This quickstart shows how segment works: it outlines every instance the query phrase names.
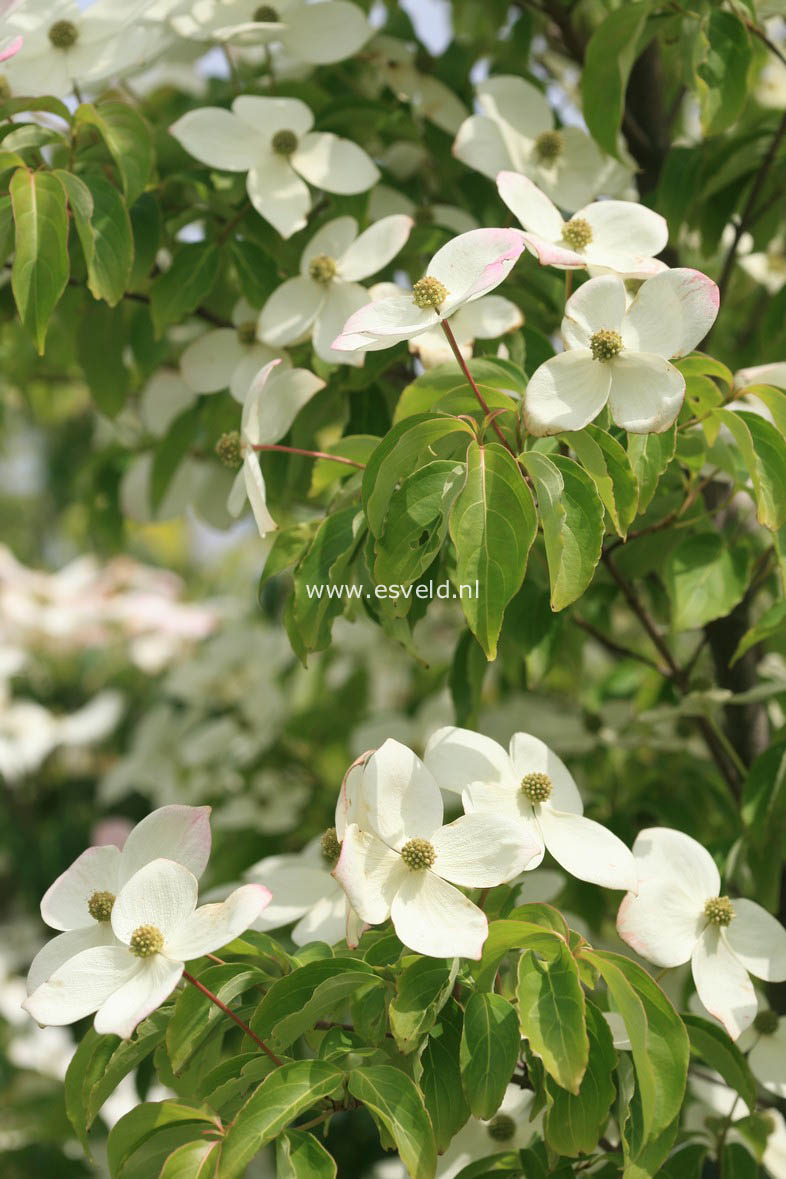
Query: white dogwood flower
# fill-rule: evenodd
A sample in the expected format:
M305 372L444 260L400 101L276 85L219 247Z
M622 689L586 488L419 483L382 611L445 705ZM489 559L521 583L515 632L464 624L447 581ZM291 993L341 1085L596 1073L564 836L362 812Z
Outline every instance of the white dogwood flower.
M494 180L501 171L513 171L529 177L562 208L579 208L601 192L614 196L627 181L629 170L604 155L589 134L579 128L567 126L555 129L553 113L543 92L519 76L497 75L482 81L477 88L477 103L480 113L470 116L462 125L453 146L453 154L464 163Z
M506 298L496 295L486 295L459 308L451 320L451 329L462 354L466 360L472 358L475 339L496 339L521 327L524 321L523 313L516 305ZM453 361L453 352L442 330L437 326L415 336L410 342L409 351L417 355L425 368Z
M524 413L527 430L538 436L582 429L598 415L608 401L615 424L632 433L664 432L675 421L684 400L685 380L668 359L686 355L703 339L717 316L719 297L717 285L700 271L682 268L662 272L646 280L629 305L623 280L611 274L586 281L568 300L561 329L567 350L545 361L531 377L525 394Z
M530 1121L531 1110L534 1099L534 1092L512 1084L507 1088L499 1109L489 1120L471 1117L452 1139L445 1152L438 1158L436 1179L452 1179L472 1162L504 1152L517 1151L529 1144L542 1125L542 1113Z
M285 239L304 227L311 202L308 183L331 193L348 194L366 191L379 179L379 171L365 151L353 142L330 133L312 131L313 115L308 106L299 99L252 96L240 96L234 100L231 111L216 107L206 107L187 112L169 130L187 152L210 167L228 171L247 172L247 192L254 207Z
M569 220L565 220L550 199L527 177L514 172L501 172L496 179L500 197L524 227L524 241L541 264L565 270L592 268L593 273L611 272L623 277L644 279L666 268L654 258L668 243L668 225L662 216L634 201L607 200L594 202L578 210Z
M766 981L786 981L786 929L756 902L721 895L721 876L713 859L703 846L686 834L667 828L650 828L639 833L633 848L638 875L638 891L624 897L617 918L617 930L624 941L643 957L661 967L674 967L690 961L698 996L705 1008L722 1023L731 1037L736 1038L753 1022L757 1009L757 997L749 974Z
M738 258L739 266L757 282L761 284L770 295L777 295L786 283L786 251L783 240L770 243L769 248L765 251L752 252Z
M262 885L246 884L231 894L224 902L197 907L198 882L186 866L158 857L139 869L121 888L111 909L111 928L117 942L84 949L62 965L28 997L23 1006L42 1025L70 1024L95 1012L95 1031L128 1039L137 1025L167 998L181 978L186 962L217 950L248 929L270 899L270 893Z
M415 50L401 39L385 35L378 35L369 45L366 52L368 76L373 90L377 92L386 86L403 102L411 103L415 114L432 122L448 134L455 135L467 115L466 107L449 87L431 73L424 73L417 69Z
M333 351L331 345L351 315L369 302L369 293L360 283L386 266L400 250L408 238L413 222L409 216L393 215L375 223L359 235L356 219L346 216L330 221L317 232L305 248L301 258L299 276L288 279L270 297L259 315L259 335L270 347L280 347L313 336L314 349L319 357L327 362L363 365L364 355Z
M479 958L489 930L483 912L454 886L487 888L515 878L538 851L534 839L521 839L504 818L488 814L468 814L443 827L443 803L437 783L415 753L391 738L367 760L362 777L366 812L347 826L334 873L361 919L376 925L391 917L397 936L408 948L429 956Z
M755 1077L765 1089L781 1098L786 1098L786 1016L779 1016L774 1010L764 1009L758 1012L751 1026L743 1032L738 1041L738 1046L742 1052L748 1054L748 1063Z
M278 369L279 361L273 360L258 373L247 394L243 409L239 442L241 468L238 472L227 503L228 511L235 517L239 516L248 500L262 538L278 526L267 509L265 484L255 446L277 443L288 431L301 408L325 385L324 381L304 369Z
M291 58L312 64L336 63L354 55L370 36L372 31L364 13L357 5L344 0L328 0L313 4L298 0L276 0L271 4L256 4L247 0L189 0L172 15L171 25L179 35L197 40L219 41L245 47L278 43Z
M465 304L473 301L497 287L509 273L524 248L521 235L517 230L495 229L477 229L457 236L438 250L428 265L425 276L414 283L411 294L401 294L370 302L350 317L332 347L339 351L352 351L362 348L391 346L436 326L453 315Z
M491 814L504 818L510 832L528 846L534 842L538 850L526 867L534 870L542 861L546 850L572 876L610 888L635 889L636 871L632 853L620 839L602 825L583 816L583 805L576 783L561 759L538 738L521 732L512 736L508 752L492 739L469 730L447 726L434 732L427 744L423 760L441 788L461 794L466 812Z
M31 992L72 957L88 948L115 944L110 921L117 895L130 878L147 863L164 855L180 863L198 879L206 867L211 850L210 807L171 805L159 809L146 816L129 834L121 851L113 845L90 847L49 887L41 902L41 915L47 925L62 932L46 944L34 959L28 975L28 988Z
M196 393L204 394L216 392L228 388L234 399L242 403L258 371L272 360L278 358L285 367L289 367L289 357L261 342L257 323L258 313L245 299L240 299L232 311L233 328L218 328L209 330L190 344L180 357L180 371L187 385Z

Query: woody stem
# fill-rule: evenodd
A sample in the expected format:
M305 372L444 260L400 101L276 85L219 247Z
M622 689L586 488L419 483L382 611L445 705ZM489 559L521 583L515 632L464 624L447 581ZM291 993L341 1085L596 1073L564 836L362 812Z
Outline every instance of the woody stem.
M263 1040L254 1033L248 1025L241 1020L238 1016L201 982L187 971L183 970L183 977L215 1004L220 1010L232 1020L263 1050L276 1066L280 1066L284 1063L279 1057L275 1055Z

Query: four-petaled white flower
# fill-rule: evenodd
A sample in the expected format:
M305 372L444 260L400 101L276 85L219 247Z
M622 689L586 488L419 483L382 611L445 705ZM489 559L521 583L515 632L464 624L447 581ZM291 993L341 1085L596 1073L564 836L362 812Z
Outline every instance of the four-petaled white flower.
M169 130L191 155L211 167L229 171L247 172L247 192L254 207L285 239L304 227L311 202L308 183L331 193L348 194L366 191L379 179L379 171L365 151L354 143L330 133L312 131L313 115L308 106L298 99L251 96L240 96L234 100L231 111L216 107L205 107L184 114Z
M753 1023L757 1010L757 997L749 974L766 981L786 981L786 929L770 914L754 901L721 895L721 876L711 854L690 836L668 828L653 828L641 831L633 846L638 876L638 891L625 896L618 912L617 929L624 941L643 957L664 969L690 962L698 996L705 1008L722 1023L733 1039Z
M534 842L538 850L526 866L532 870L542 862L546 849L567 872L580 879L616 889L633 889L636 885L636 871L632 853L620 839L602 825L583 816L583 804L575 782L564 763L538 738L521 732L513 735L508 752L494 740L465 729L445 726L434 733L427 744L423 760L441 788L461 794L465 810L471 814L492 814L503 819L512 835L528 846Z
M606 200L594 202L580 209L566 222L552 201L530 180L521 174L504 171L497 176L497 187L501 198L518 219L526 231L523 236L527 246L542 264L565 270L591 268L593 273L611 272L623 277L645 279L665 269L665 264L654 258L668 243L668 225L663 217L635 201Z
M443 804L437 783L415 753L391 738L367 760L363 773L365 813L347 826L334 873L362 921L376 925L391 917L397 936L409 948L427 956L480 958L488 930L485 914L454 886L489 888L516 877L537 853L536 840L521 838L505 818L481 813L466 815L443 827Z
M519 231L493 228L472 230L451 240L433 256L424 277L415 282L411 294L402 294L370 302L350 317L332 347L339 351L386 347L411 338L441 323L465 304L475 300L497 287L509 273L525 246Z
M37 1022L47 1025L67 1025L95 1012L95 1031L129 1038L137 1024L160 1005L180 981L186 962L217 950L249 928L271 897L263 885L247 884L233 892L224 902L197 907L198 882L187 868L166 858L156 858L137 871L121 888L111 908L111 927L116 943L84 949L55 970L22 1004Z
M287 54L297 60L314 64L334 63L352 56L368 39L372 31L364 13L357 5L344 0L327 0L312 5L301 0L276 0L271 4L255 4L245 0L189 0L170 20L177 34L197 40L214 40L244 47L280 43Z
M259 317L259 335L271 347L279 347L302 340L312 333L314 348L319 357L328 362L362 365L365 356L334 351L331 345L350 316L369 301L369 292L359 283L385 267L400 250L408 238L413 222L409 216L393 215L375 223L358 236L358 226L354 218L347 216L330 221L317 232L306 247L301 258L299 276L287 280L270 296Z
M485 80L477 86L477 104L481 113L470 116L462 125L453 146L453 154L460 160L493 180L502 171L514 171L528 176L562 208L579 208L601 192L615 196L627 182L629 170L604 155L589 135L578 127L554 128L554 115L544 94L525 80L516 76L498 75Z
M680 268L664 271L645 281L629 305L623 279L607 274L584 283L567 302L561 330L567 350L547 360L532 375L525 394L524 415L528 431L538 436L582 429L597 416L608 402L615 424L632 433L664 432L678 416L685 395L685 379L668 360L686 355L703 339L717 316L719 297L717 285L700 271Z
M247 394L243 409L239 445L241 464L227 503L228 510L234 516L240 516L247 499L251 507L261 538L278 526L267 509L265 484L255 446L276 443L287 433L299 411L326 383L304 369L275 369L280 362L274 359L258 373Z
M517 1151L529 1144L542 1125L542 1113L530 1120L531 1109L534 1099L534 1093L511 1083L507 1088L499 1109L490 1119L470 1118L452 1140L443 1155L438 1159L436 1179L452 1179L472 1162L503 1152Z
M274 359L280 359L285 366L289 366L289 358L262 342L257 324L258 312L244 299L240 299L231 313L234 328L218 328L209 330L190 344L180 357L180 370L186 383L194 392L202 394L217 392L226 388L237 401L243 403L249 388L260 369Z
M28 989L32 991L69 959L88 948L113 944L115 940L110 921L117 895L132 876L152 860L165 856L180 863L198 878L206 867L211 850L210 807L171 805L156 810L135 826L126 839L122 851L111 845L90 847L49 887L41 902L41 915L47 925L62 932L45 945L32 962L28 977Z

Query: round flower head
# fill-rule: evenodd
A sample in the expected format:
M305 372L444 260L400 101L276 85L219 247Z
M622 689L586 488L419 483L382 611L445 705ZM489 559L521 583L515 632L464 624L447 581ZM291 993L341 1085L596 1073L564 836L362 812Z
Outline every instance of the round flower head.
M189 112L174 123L170 132L191 155L211 167L230 171L247 172L247 192L254 207L285 239L304 227L311 202L308 183L329 192L345 194L363 192L378 180L379 172L365 151L352 142L329 133L311 131L314 115L300 99L249 96L240 96L234 100L231 111L209 106Z
M431 260L424 275L414 283L411 293L392 296L370 302L350 317L332 347L338 351L385 347L412 338L451 317L465 304L472 302L497 287L509 273L524 248L520 233L514 230L496 229L478 229L459 235L440 249Z
M372 225L358 236L357 222L351 217L341 217L329 222L314 235L301 257L300 275L287 280L270 296L259 317L260 337L273 347L298 342L313 333L314 350L326 362L362 365L364 355L333 351L332 343L349 317L369 301L369 292L359 283L387 265L400 250L408 238L413 222L409 216L392 215Z
M197 907L198 882L188 868L162 857L147 864L128 880L114 900L110 919L115 944L86 948L63 964L27 998L23 1006L40 1024L68 1025L96 1011L95 1028L100 1033L129 1038L137 1024L159 1006L179 982L187 961L219 949L248 928L270 900L270 892L260 885L248 884L236 890L224 902Z
M542 862L546 849L570 875L611 888L634 889L637 875L631 851L610 830L582 816L583 806L576 784L563 762L545 744L534 736L517 732L510 741L509 752L492 739L466 729L446 727L435 732L426 745L424 762L441 788L461 794L465 810L471 814L497 815L504 818L511 834L528 845L534 841L539 851L526 866L529 871Z
M535 841L519 839L504 819L486 814L466 815L443 827L442 799L436 781L415 754L391 738L366 763L363 774L364 807L347 826L334 874L362 921L375 925L391 917L396 934L408 948L429 956L479 958L489 929L484 913L454 886L489 887L516 877L536 853Z
M719 296L716 283L698 271L682 268L664 271L645 281L629 305L624 282L616 276L606 275L585 282L567 302L561 331L567 349L545 362L532 375L525 394L524 413L528 431L538 436L582 429L598 415L608 401L615 424L633 433L664 432L674 422L682 406L685 390L684 378L668 359L687 355L704 337L717 316Z
M705 1008L722 1023L733 1039L754 1021L758 1002L749 974L766 981L786 981L786 929L760 905L745 899L732 899L722 893L720 874L710 854L690 836L668 828L651 828L640 833L633 846L638 876L638 892L624 897L616 922L619 934L637 953L661 967L674 967L690 961L698 996Z
M87 848L48 889L41 902L41 916L48 926L63 932L46 944L33 961L28 976L28 989L33 990L70 958L89 947L114 944L111 920L115 899L127 881L144 865L163 855L183 865L196 877L201 876L209 859L211 844L209 818L211 808L173 805L155 810L132 829L121 850L112 845Z
M608 200L595 202L580 209L566 221L551 200L527 177L511 172L501 172L497 177L497 187L503 201L518 219L526 231L523 236L527 246L542 264L565 270L591 268L593 273L611 272L623 277L644 279L666 268L653 257L662 251L668 241L668 227L664 217L633 201Z

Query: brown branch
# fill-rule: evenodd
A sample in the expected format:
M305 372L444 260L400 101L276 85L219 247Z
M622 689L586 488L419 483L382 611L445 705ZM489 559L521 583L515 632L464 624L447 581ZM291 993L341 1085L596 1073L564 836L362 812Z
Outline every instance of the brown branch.
M579 615L573 614L571 617L574 624L579 627L592 637L601 645L611 653L624 658L630 658L638 661L653 670L666 677L670 674L668 670L643 654L616 642L598 628Z

